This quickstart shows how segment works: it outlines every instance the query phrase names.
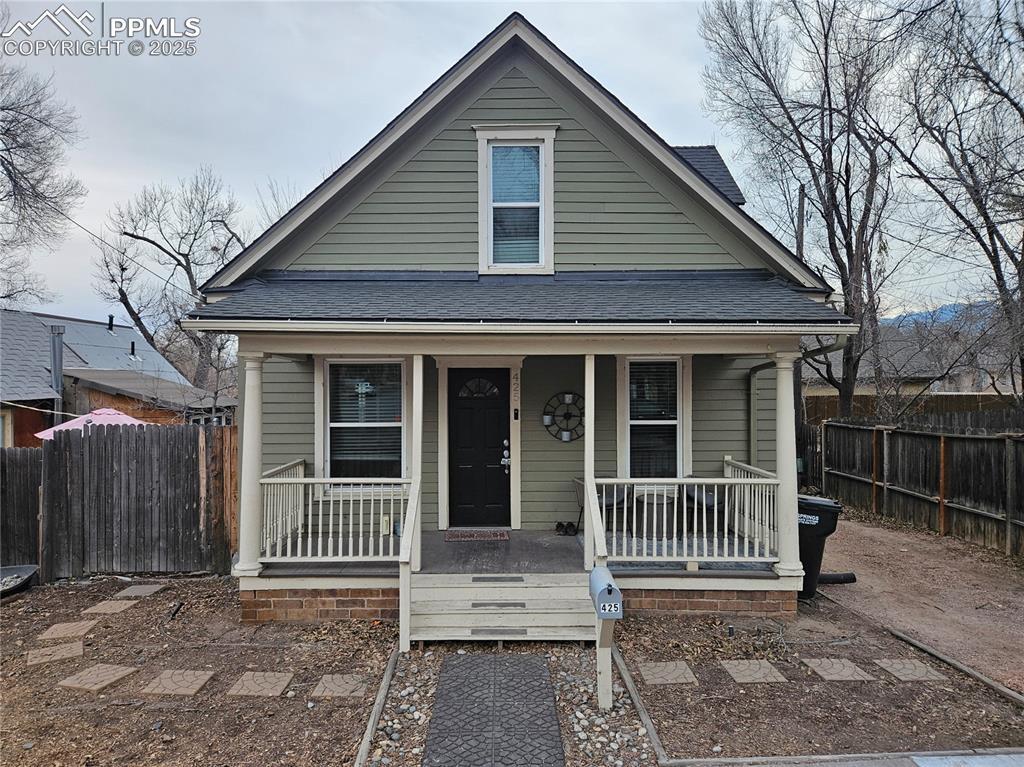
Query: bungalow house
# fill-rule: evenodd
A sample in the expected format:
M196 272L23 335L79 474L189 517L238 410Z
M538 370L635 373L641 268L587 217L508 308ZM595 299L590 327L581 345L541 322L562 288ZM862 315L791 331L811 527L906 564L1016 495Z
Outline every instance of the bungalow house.
M624 592L626 610L794 611L803 572L798 552L793 370L802 335L835 336L855 332L848 319L829 306L830 286L741 210L742 196L715 150L671 147L520 15L513 13L346 163L209 281L187 328L237 334L242 381L239 577L243 620L399 617L402 644L435 639L594 639L587 569L607 564ZM774 373L762 373L758 465L748 465L748 370L768 362Z

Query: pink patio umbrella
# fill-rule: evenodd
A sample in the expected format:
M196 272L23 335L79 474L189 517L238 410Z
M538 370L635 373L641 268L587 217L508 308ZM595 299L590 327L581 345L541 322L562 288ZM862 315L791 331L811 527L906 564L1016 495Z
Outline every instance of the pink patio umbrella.
M54 432L73 429L84 430L85 426L115 425L145 425L145 422L127 415L115 409L109 408L101 408L35 434L36 437L44 440L53 438Z

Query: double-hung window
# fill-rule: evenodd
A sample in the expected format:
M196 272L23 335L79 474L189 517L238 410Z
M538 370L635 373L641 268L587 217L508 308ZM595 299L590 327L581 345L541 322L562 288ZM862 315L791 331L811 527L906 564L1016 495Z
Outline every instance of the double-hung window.
M329 476L336 478L397 478L403 476L403 366L400 361L329 363L327 368L328 429L327 442L328 454L327 467Z
M680 362L676 359L659 360L630 360L628 364L628 406L629 471L632 478L673 478L678 476L681 446L680 411Z
M550 126L505 128L478 126L480 173L480 273L510 273L551 272L553 242L552 186L553 182L552 158L554 127Z

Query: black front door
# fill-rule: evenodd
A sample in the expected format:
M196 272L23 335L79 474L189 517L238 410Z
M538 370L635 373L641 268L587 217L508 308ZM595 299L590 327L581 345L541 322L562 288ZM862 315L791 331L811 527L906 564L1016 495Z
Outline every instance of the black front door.
M449 369L448 391L449 491L450 525L466 527L510 526L510 464L502 462L509 454L509 373L507 369L495 368L467 369Z

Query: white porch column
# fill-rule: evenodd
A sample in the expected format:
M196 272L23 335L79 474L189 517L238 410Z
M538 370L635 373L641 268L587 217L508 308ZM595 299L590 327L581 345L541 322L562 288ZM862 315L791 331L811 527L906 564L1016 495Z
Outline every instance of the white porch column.
M775 572L781 576L803 576L803 570L799 555L797 507L798 497L798 486L796 460L796 430L794 396L794 362L801 355L797 352L781 352L774 355L777 379L776 384L776 474L779 481L777 503L779 543L779 561L775 566Z
M239 527L239 558L233 573L238 576L256 576L262 568L259 562L262 527L262 492L260 481L262 474L262 379L264 354L257 352L240 352L238 356L244 367L243 417L240 462Z
M595 378L595 358L593 354L587 354L585 358L584 413L584 483L595 476L595 431L596 415ZM594 540L595 532L589 515L584 515L585 557L585 570L592 570L594 565ZM585 503L589 506L589 494L585 498Z
M415 486L422 487L424 390L423 371L423 355L414 355L413 360L412 378L411 475ZM421 552L422 508L420 508L416 517L410 566L413 571L418 572L421 568ZM422 500L422 488L420 492Z

